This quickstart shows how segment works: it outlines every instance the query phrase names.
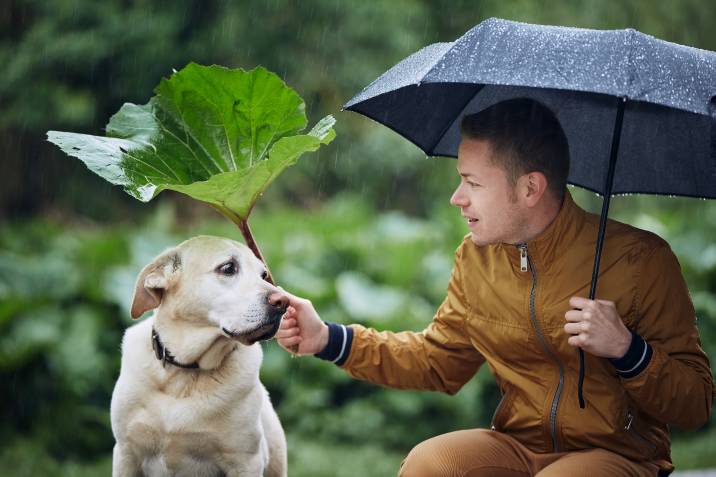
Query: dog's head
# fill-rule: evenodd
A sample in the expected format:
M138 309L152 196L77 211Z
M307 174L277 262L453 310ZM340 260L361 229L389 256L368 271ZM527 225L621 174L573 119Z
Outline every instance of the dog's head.
M142 270L136 283L131 311L132 318L136 319L146 311L159 307L159 311L172 319L185 321L200 326L215 326L227 336L248 345L273 337L277 330L282 316L288 305L288 297L277 288L266 281L266 266L257 259L248 247L235 241L219 237L199 236L186 241L162 253Z

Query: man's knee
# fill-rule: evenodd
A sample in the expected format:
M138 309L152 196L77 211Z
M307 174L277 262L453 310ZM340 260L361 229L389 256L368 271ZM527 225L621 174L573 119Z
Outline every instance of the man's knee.
M444 469L442 464L441 451L441 447L434 442L437 438L433 438L422 442L414 447L405 458L401 464L398 477L418 477L425 476L446 477L450 475L449 469Z
M493 432L481 429L476 429L467 431L458 431L434 437L422 442L413 448L400 466L399 477L440 477L493 475L496 470L495 465L499 465L508 457L504 452L503 443L496 439Z

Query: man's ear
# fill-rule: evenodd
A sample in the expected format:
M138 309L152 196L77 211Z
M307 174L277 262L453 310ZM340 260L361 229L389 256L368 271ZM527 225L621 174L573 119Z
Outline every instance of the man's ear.
M169 277L180 267L180 258L177 249L169 249L157 257L149 264L143 268L138 277L135 287L131 310L131 315L132 319L137 319L144 313L159 306L166 290L169 284Z
M548 187L548 182L546 176L541 172L534 171L524 175L519 179L523 180L523 185L526 192L525 199L530 207L536 205L545 193Z

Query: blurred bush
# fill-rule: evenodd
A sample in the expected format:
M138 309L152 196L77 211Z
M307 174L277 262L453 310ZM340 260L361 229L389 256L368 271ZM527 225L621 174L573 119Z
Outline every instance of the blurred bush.
M220 218L187 222L172 202L165 201L139 226L74 227L46 219L8 224L0 230L0 403L2 418L0 437L7 444L0 453L0 473L12 470L12 475L91 475L107 471L113 442L109 422L109 399L118 373L122 330L130 324L128 309L136 276L143 265L165 248L196 234L212 234L240 239L236 226ZM312 299L325 319L345 323L358 322L381 329L423 329L442 299L452 263L453 252L466 230L458 214L446 205L424 220L396 211L376 212L357 195L343 195L312 210L260 206L251 226L278 281L287 289ZM273 342L266 343L262 376L289 436L291 476L393 475L403 456L419 441L450 430L487 425L499 395L486 367L454 397L434 393L393 391L352 380L334 365L310 358L293 359ZM716 260L708 237L716 236L716 209L698 201L632 198L614 198L615 216L658 232L669 239L678 254L692 290L704 345L712 358L716 356ZM713 428L699 434L676 435L675 458L681 468L716 464L707 444L715 439ZM597 206L590 194L574 189L574 196L589 209ZM700 234L688 232L695 220L700 223ZM435 166L453 167L448 161ZM645 207L659 212L640 212Z

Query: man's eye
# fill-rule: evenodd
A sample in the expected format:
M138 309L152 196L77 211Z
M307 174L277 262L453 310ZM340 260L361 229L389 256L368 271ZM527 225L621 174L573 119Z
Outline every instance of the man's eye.
M221 265L217 268L217 272L223 275L230 276L234 276L237 272L237 267L235 263L236 262L231 261Z

